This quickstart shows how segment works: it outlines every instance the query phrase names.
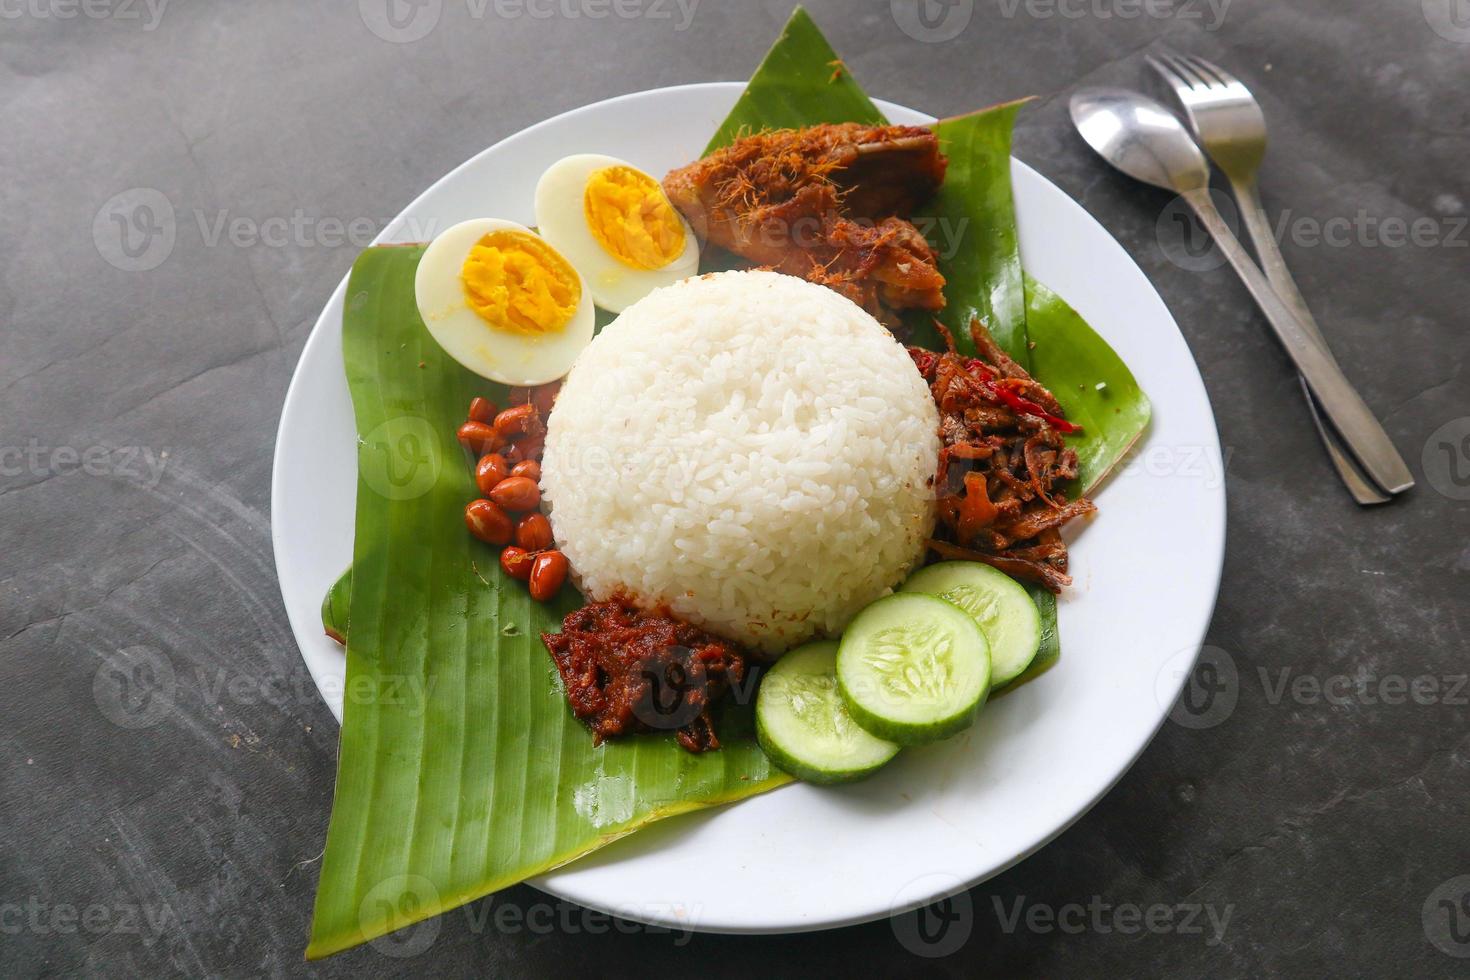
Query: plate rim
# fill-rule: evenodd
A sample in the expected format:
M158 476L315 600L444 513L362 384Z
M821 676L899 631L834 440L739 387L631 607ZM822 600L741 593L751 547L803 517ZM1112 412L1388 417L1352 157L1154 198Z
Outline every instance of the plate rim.
M755 935L804 933L845 927L900 915L971 888L1011 868L1047 846L1089 812L1128 773L1157 736L1170 712L1162 706L1153 725L1126 761L1087 802L1028 847L968 878L957 877L954 885L915 895L908 901L865 913L777 925L742 925L686 921L673 911L666 915L644 915L632 909L600 903L558 887L549 879L579 863L574 861L525 882L557 898L651 926L715 934ZM318 638L323 630L311 611L302 622L281 570L291 546L275 516L284 511L283 449L290 425L300 414L307 382L301 368L328 338L327 315L344 295L351 273L350 267L326 299L296 362L282 406L272 458L271 503L272 549L277 571L277 582L297 649L320 696L340 725L340 702L327 695L325 678L307 652L306 637ZM570 116L606 109L617 104L671 92L690 93L739 94L748 83L737 81L715 81L656 87L622 94L562 111L503 137L462 161L420 192L374 237L369 247L392 242L420 202L503 145L559 123ZM1012 156L1013 175L1019 171L1062 198L1111 241L1143 278L1184 346L1188 367L1205 403L1211 445L1205 446L1218 466L1221 454L1218 423L1197 362L1166 303L1149 277L1116 238L1080 203L1030 165ZM1195 653L1181 669L1172 687L1159 689L1161 703L1172 704L1182 690L1203 645L1217 606L1225 556L1227 501L1222 468L1210 541L1203 541L1205 555L1213 551L1217 559L1201 567L1210 579L1208 609L1190 645ZM897 103L875 98L874 102L882 111L936 118ZM306 600L307 610L316 610L319 600ZM1150 431L1146 427L1139 441L1146 441ZM1117 477L1110 475L1103 488Z

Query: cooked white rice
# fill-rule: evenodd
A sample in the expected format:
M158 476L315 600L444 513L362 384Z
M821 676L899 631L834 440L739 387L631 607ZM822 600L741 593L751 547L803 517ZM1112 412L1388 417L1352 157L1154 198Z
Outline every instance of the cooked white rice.
M542 479L554 533L586 595L599 601L621 591L649 608L665 604L681 618L740 642L775 653L818 633L836 635L856 612L899 582L919 559L934 522L932 480L939 450L937 413L927 388L904 349L873 317L832 290L771 272L729 272L699 277L657 290L624 311L578 358L551 412Z

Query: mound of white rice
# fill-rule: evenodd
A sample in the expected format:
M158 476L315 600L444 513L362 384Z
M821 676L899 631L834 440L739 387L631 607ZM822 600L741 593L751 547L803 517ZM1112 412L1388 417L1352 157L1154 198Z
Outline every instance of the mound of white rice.
M578 358L550 414L542 481L556 540L589 598L601 600L621 591L649 608L666 604L678 617L767 652L783 650L817 633L836 635L857 611L900 581L920 558L934 521L932 482L939 450L937 413L929 392L903 347L868 313L833 291L793 277L766 272L731 272L698 277L657 290L624 311Z

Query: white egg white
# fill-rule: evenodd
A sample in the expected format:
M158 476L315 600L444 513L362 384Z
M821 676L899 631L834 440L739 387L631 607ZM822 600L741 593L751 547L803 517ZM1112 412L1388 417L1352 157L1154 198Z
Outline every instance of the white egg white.
M516 231L536 235L523 225L508 220L485 218L460 222L434 238L421 257L415 276L415 297L419 312L431 335L447 353L467 369L483 377L509 385L539 385L561 378L592 338L594 327L593 301L587 283L572 260L567 260L581 281L580 300L569 322L558 332L534 336L491 326L467 304L461 277L462 268L473 246L492 231Z
M538 229L545 239L565 255L589 283L596 306L617 314L653 290L696 274L699 262L699 245L692 229L682 215L678 215L685 232L685 243L682 253L666 266L655 270L636 269L622 262L599 243L586 223L584 198L586 185L592 173L605 168L619 166L640 170L626 161L602 154L578 154L563 158L550 166L541 177L535 190L535 212Z

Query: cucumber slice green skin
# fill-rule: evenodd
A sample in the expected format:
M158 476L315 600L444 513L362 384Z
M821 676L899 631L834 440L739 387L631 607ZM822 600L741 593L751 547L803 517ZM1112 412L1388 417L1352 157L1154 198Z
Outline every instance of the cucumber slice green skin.
M835 670L838 643L831 641L811 642L788 652L764 676L757 699L756 714L757 739L763 750L779 767L805 781L822 784L845 783L866 777L890 761L901 748L895 744L875 737L858 726L847 713L836 687Z
M1000 688L1023 674L1037 655L1041 639L1040 617L1035 603L1024 587L1003 572L979 562L949 561L928 566L918 571L901 586L900 591L926 593L954 603L976 619L989 642L992 659L992 687Z
M988 641L975 619L955 604L921 592L900 592L873 602L856 616L843 635L837 658L837 681L844 703L854 720L873 735L903 745L924 744L946 738L971 726L990 689L991 665Z

